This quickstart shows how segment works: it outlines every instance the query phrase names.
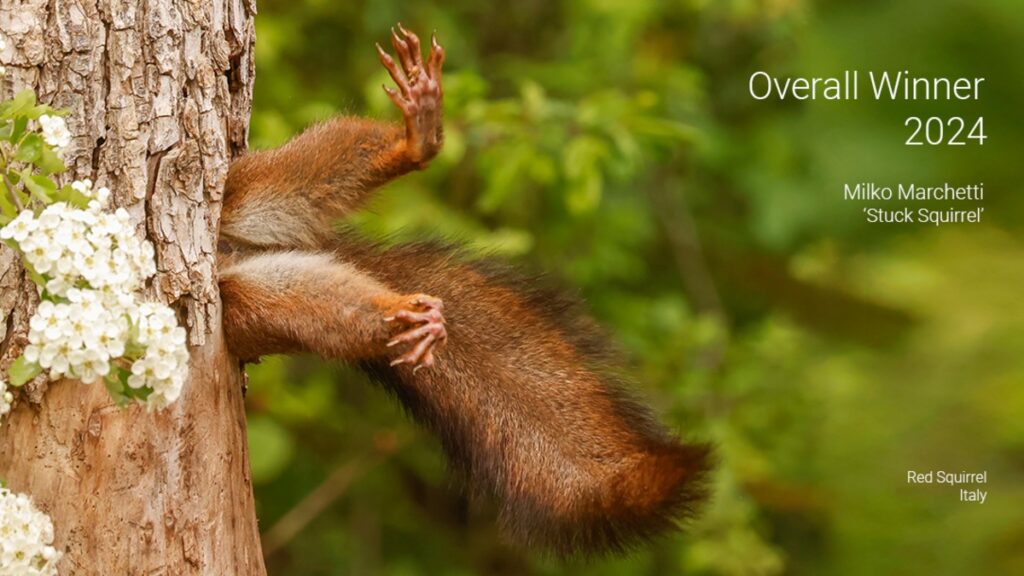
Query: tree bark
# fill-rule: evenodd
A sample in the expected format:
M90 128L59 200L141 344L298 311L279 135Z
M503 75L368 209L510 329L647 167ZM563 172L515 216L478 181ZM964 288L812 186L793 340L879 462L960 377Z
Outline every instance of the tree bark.
M246 146L253 80L254 0L0 0L0 32L8 43L0 58L7 70L0 93L5 99L22 88L34 88L41 100L69 110L67 121L75 140L63 154L69 169L64 178L89 178L112 189L114 204L125 207L157 248L159 270L148 295L174 305L188 331L192 355L190 380L181 398L165 411L151 414L136 406L118 410L102 385L87 386L71 381L32 384L0 428L0 476L16 492L27 492L54 521L62 575L265 575L255 516L246 441L241 375L237 363L226 353L221 332L215 265L220 202L229 160ZM0 250L0 360L0 372L25 344L25 325L34 305L34 290L9 249Z

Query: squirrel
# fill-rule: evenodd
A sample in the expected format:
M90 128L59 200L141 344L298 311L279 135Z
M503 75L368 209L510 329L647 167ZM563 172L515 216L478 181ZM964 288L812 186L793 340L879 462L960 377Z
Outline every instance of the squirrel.
M470 261L454 250L427 243L386 248L331 230L334 220L359 208L374 190L402 174L425 168L442 147L442 65L446 54L434 34L424 62L419 38L399 25L390 36L399 63L378 44L378 56L399 89L383 88L404 116L404 126L343 116L310 129L278 149L245 154L230 164L222 207L219 276L225 338L229 351L244 362L270 354L307 352L357 365L395 396L413 418L438 436L453 469L474 496L497 501L502 530L518 544L562 555L602 554L624 550L660 534L691 515L706 495L703 480L711 464L708 445L682 443L627 393L595 325L572 301L536 288L536 283L499 265Z

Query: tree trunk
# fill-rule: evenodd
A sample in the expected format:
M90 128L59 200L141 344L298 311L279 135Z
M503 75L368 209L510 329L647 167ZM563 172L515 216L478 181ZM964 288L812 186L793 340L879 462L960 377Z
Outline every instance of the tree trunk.
M63 154L69 168L65 178L89 178L112 189L114 204L125 207L157 247L159 270L149 294L175 306L189 333L192 354L190 379L181 398L165 411L150 414L140 407L115 408L102 384L87 386L72 381L30 385L0 429L0 475L14 491L28 493L55 522L57 548L66 554L60 565L61 575L265 575L255 515L247 452L241 374L222 344L215 266L220 200L230 158L245 148L253 80L254 0L0 0L0 31L9 44L0 57L7 70L0 93L5 99L22 88L34 88L41 100L69 110L67 121L75 140ZM22 351L27 318L34 304L34 291L10 250L0 250L0 338L0 370Z

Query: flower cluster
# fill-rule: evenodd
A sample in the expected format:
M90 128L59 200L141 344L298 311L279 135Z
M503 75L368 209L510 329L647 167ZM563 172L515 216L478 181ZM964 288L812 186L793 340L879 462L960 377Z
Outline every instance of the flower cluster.
M0 231L0 240L11 242L23 255L26 266L44 289L40 305L30 321L29 343L22 356L29 365L48 370L51 379L74 378L88 384L104 379L117 400L144 399L149 408L162 408L179 397L187 371L188 356L184 329L178 326L174 311L162 304L136 302L135 293L155 272L153 245L137 236L126 211L103 212L110 194L106 188L94 189L89 180L72 183L78 203L87 205L84 210L64 201L48 205L38 214L26 209Z
M35 507L28 495L16 494L5 488L0 488L0 576L57 576L56 565L60 558L60 554L52 545L54 538L54 529L50 518Z
M43 114L38 119L43 135L45 142L56 149L60 150L68 146L71 141L71 134L66 125L62 117Z
M29 346L24 350L25 359L49 370L52 379L67 377L79 379L84 383L90 384L110 374L110 358L119 358L124 354L129 334L129 323L118 300L96 291L73 289L68 292L69 303L55 303L51 301L43 301L30 321Z
M76 209L65 202L54 203L46 207L38 217L31 210L26 210L0 231L0 240L14 240L28 263L37 272L49 278L45 287L48 292L57 296L66 296L69 290L77 286L87 286L109 293L131 293L139 288L142 281L155 273L154 250L150 243L139 238L131 225L129 214L123 208L111 213L102 212L110 195L108 188L93 189L89 180L72 183L73 189L89 200L87 210Z
M153 391L146 401L149 405L156 408L162 408L177 399L184 384L189 357L186 347L186 334L185 329L177 325L177 319L173 311L165 305L153 303L141 303L132 314L132 323L136 328L135 336L137 343L145 348L145 354L131 366L131 375L126 382L131 389L147 388Z

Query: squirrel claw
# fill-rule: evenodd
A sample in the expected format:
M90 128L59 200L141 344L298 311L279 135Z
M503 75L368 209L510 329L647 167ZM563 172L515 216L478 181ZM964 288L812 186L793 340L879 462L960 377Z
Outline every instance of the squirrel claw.
M390 366L399 366L403 364L413 364L413 373L423 368L428 368L435 363L433 351L438 344L444 343L447 339L447 331L445 327L445 320L442 314L443 302L435 297L419 294L407 298L403 308L385 318L386 322L399 322L412 326L394 337L385 344L390 348L403 344L411 344L411 349L392 361Z
M427 320L427 323L415 328L409 330L400 334L388 342L387 346L392 347L401 343L407 343L423 339L429 335L436 339L445 337L444 321L441 319L438 321Z
M391 28L391 43L398 58L394 58L378 45L377 49L380 60L399 89L384 88L389 98L402 112L406 127L406 152L410 161L421 167L439 152L443 141L443 123L442 119L443 95L441 80L444 51L438 42L435 33L431 38L429 52L424 62L419 36L405 29L399 22L397 29Z

